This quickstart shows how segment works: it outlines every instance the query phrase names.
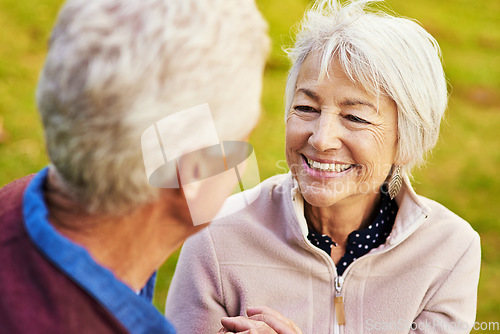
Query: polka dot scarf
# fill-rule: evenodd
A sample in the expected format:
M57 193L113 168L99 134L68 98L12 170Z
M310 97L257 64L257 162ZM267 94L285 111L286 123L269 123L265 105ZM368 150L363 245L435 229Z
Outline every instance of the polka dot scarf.
M389 195L382 191L379 212L373 223L363 230L356 230L349 234L347 241L346 251L337 265L337 272L340 277L347 267L354 261L367 253L372 249L384 244L392 229L397 214L398 208L396 202L390 199ZM313 245L323 250L330 256L332 247L336 246L335 242L327 235L323 235L317 232L309 225L309 230L308 239Z

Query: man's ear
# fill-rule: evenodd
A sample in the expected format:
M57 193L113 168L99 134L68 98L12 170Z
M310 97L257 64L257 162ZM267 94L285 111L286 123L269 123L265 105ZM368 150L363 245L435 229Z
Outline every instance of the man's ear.
M218 175L226 170L225 160L222 149L220 145L215 145L186 154L177 159L178 176L180 185L183 186L203 180Z
M184 192L194 224L198 225L210 221L219 210L225 199L232 194L235 189L241 190L252 188L260 183L257 163L253 149L250 144L243 142L223 142L224 147L216 145L184 155L177 160L179 183ZM233 202L231 208L223 211L227 214L237 211L254 201L254 197L260 193L260 189L252 191L253 197L245 194L239 198L239 202ZM246 168L250 173L245 173Z
M177 172L178 180L179 184L183 191L186 199L196 198L199 192L201 187L201 183L195 181L199 180L203 167L201 161L192 160L180 158L177 167Z
M181 187L184 193L187 204L189 209L193 224L198 225L206 223L212 220L217 213L228 196L230 196L234 188L238 183L237 177L233 170L220 169L216 166L206 159L188 159L184 156L179 163L179 169L178 173ZM224 165L224 161L221 161L222 165ZM218 161L215 165L220 165Z

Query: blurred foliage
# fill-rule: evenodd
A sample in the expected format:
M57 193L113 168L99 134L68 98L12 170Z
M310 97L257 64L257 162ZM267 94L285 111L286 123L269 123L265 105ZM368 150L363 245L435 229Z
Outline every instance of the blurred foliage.
M415 18L437 39L442 48L445 68L450 84L451 97L446 119L442 127L442 137L426 167L415 172L415 187L418 193L438 201L466 219L481 234L483 256L478 305L477 321L500 321L500 292L497 287L500 276L500 179L497 175L500 165L500 142L497 135L500 124L500 0L449 0L445 1L423 0L416 1L388 0L386 5L400 15ZM39 117L35 109L34 95L38 74L42 66L50 31L62 0L39 0L35 2L0 0L0 132L0 186L26 174L36 172L47 163ZM263 112L260 123L250 139L255 148L262 179L287 170L284 160L284 112L283 99L286 76L289 64L282 47L291 45L293 33L305 9L311 3L306 0L257 0L259 7L268 21L273 45L266 71L262 102ZM161 268L154 303L161 311L177 257L177 253Z

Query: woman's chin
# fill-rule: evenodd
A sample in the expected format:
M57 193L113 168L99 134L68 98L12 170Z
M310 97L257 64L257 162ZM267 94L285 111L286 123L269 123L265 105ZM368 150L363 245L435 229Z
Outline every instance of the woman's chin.
M309 205L317 207L328 207L333 205L338 202L342 198L342 194L331 191L326 190L323 188L318 188L310 187L302 188L301 186L301 192L304 199Z

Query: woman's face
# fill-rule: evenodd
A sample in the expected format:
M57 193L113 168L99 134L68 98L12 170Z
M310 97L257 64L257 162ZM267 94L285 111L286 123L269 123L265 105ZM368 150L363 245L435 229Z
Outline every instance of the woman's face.
M320 67L320 56L314 52L305 59L298 78L293 101L286 125L286 155L288 164L299 185L305 200L313 206L326 207L338 204L358 203L360 199L372 199L378 196L381 186L387 177L395 160L397 141L397 114L396 105L389 97L382 95L378 96L370 94L359 84L352 82L345 74L336 60L332 65L328 76L318 82Z

